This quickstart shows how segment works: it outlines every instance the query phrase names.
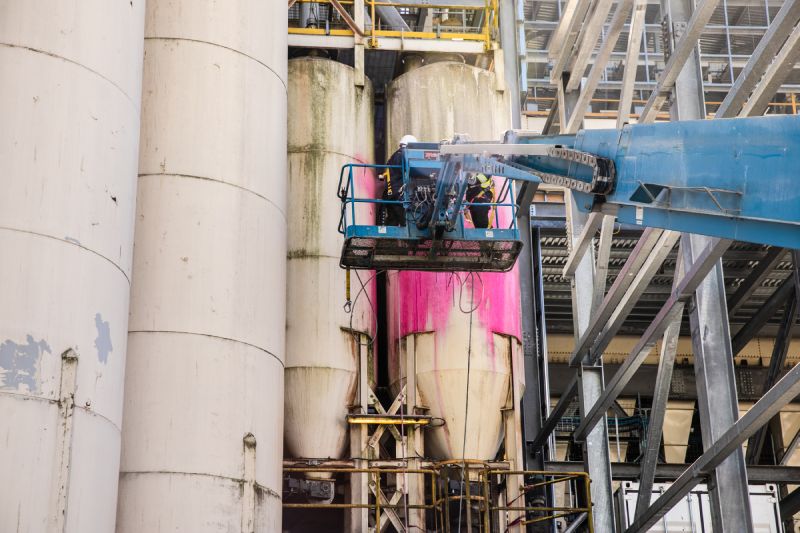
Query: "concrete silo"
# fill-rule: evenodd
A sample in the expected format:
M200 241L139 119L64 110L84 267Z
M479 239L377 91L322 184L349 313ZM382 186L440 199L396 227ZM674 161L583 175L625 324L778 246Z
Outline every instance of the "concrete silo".
M289 61L288 108L290 120L288 130L289 222L286 370L285 427L286 456L292 458L340 458L345 450L348 429L346 419L348 407L356 402L359 352L366 354L375 332L375 284L371 271L351 272L353 314L344 309L346 272L338 266L342 239L336 229L342 205L336 195L341 167L348 163L373 163L372 87L369 81L362 87L355 85L355 70L341 63L317 57L304 57ZM359 195L374 196L375 178L372 170L355 170L355 184ZM360 204L357 215L359 220L374 220L374 210L371 204Z
M280 531L286 267L286 17L275 16L273 4L254 0L151 0L147 4L139 181L122 456L117 532L205 531Z
M4 280L0 298L0 438L0 531L57 531L103 533L113 530L116 506L137 169L144 14L144 2L51 2L32 0L23 2L5 2L0 9L0 179L0 279Z
M508 405L512 375L521 376L521 365L516 361L520 334L519 279L514 270L504 274L491 273L475 274L457 273L389 272L387 292L387 323L390 351L389 372L395 391L405 378L403 346L414 345L420 402L430 409L430 415L444 419L444 426L426 431L426 450L433 458L491 460L497 452L503 435L502 409ZM436 141L452 137L454 133L468 133L473 140L499 140L510 125L510 112L504 93L498 91L495 73L456 62L444 61L416 68L394 80L387 90L388 147L393 150L403 134L412 134L422 141ZM511 222L511 213L501 209L501 224ZM409 343L405 339L413 335L416 341Z

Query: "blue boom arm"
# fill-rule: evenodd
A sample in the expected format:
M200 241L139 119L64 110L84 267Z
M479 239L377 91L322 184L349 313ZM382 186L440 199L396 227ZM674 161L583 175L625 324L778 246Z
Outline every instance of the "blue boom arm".
M613 161L615 172L611 193L595 194L574 190L578 208L586 211L599 209L616 215L619 222L800 249L800 116L786 116L690 121L627 126L621 130L584 130L573 136L540 136L508 132L505 145L556 145L595 155ZM540 181L539 172L559 175L588 184L592 178L589 167L547 155L514 155L509 160L530 170L529 181Z
M469 143L458 137L449 143L421 143L409 145L403 155L403 190L402 205L406 213L406 223L399 226L375 226L373 221L356 223L356 202L393 203L386 201L356 198L352 188L354 164L344 167L339 189L343 203L341 230L345 237L341 265L350 268L390 268L394 269L502 271L512 268L520 247L517 227L472 228L464 224L465 196L468 178L478 172L536 184L544 182L565 186L573 191L579 209L616 215L619 222L800 249L800 116L775 116L767 117L676 122L626 126L623 130L584 130L575 135L541 136L523 132L508 132L503 143ZM513 187L510 202L492 205L514 210ZM350 177L345 179L345 169L350 167ZM348 221L348 205L353 213Z

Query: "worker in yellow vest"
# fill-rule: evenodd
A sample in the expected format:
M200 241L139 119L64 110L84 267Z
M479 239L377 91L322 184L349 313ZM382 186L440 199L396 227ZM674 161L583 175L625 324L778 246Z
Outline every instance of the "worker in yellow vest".
M403 185L402 176L402 170L399 168L387 168L378 178L386 183L382 196L383 200L397 201L402 200L402 189ZM382 204L378 214L378 224L388 226L405 226L405 210L401 204ZM392 166L401 166L403 158L403 151L409 143L414 143L418 141L413 135L404 135L399 142L398 148L389 159L386 164Z
M488 228L492 227L491 221L493 209L493 206L480 204L490 204L494 202L495 191L494 182L492 177L488 177L482 173L472 175L468 178L466 194L466 201L471 204L468 210L469 219L471 220L475 228Z

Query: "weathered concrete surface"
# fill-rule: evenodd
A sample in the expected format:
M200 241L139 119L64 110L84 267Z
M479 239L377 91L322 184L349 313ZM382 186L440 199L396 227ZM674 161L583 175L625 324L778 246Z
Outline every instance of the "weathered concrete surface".
M253 0L151 0L147 2L141 145L126 392L117 532L177 532L279 531L283 408L283 360L285 337L286 178L286 18L275 16L272 4ZM255 452L253 471L246 467Z
M396 391L405 379L405 350L407 337L414 335L420 403L430 408L430 414L445 420L445 426L426 431L426 451L436 459L494 459L502 437L502 409L508 402L513 365L515 375L521 376L519 361L512 361L520 335L519 281L516 270L506 274L488 273L479 275L413 272L391 272L387 289L390 355L389 370ZM394 80L387 89L388 148L393 151L402 135L413 134L421 141L436 141L451 137L456 133L468 133L473 140L499 140L511 124L507 97L496 89L495 75L491 72L455 62L438 62L412 70ZM501 223L510 222L512 213L501 211ZM470 369L467 393L467 374L468 358ZM470 313L474 307L470 334ZM470 412L464 413L467 401Z
M306 57L289 61L288 112L289 237L287 279L287 341L285 383L285 454L292 458L340 458L344 452L347 436L346 409L356 400L359 344L357 332L373 337L375 332L375 284L370 271L352 272L352 298L355 302L352 315L343 309L345 301L345 271L339 267L342 238L337 229L341 204L336 195L340 169L346 163L373 163L373 100L371 83L356 87L354 70L346 65L325 59ZM376 182L373 172L361 170L355 175L358 195L373 196ZM363 203L357 211L358 220L374 220L374 208ZM364 282L363 291L357 275Z
M0 280L0 469L0 531L35 532L105 533L114 529L117 489L137 168L144 13L144 1L109 2L98 0L54 3L40 0L4 3L0 10L0 190Z

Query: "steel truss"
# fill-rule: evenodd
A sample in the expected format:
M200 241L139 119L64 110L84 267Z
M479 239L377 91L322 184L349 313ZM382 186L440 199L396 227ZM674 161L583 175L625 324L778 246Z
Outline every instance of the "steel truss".
M651 415L651 430L637 477L647 493L663 467L656 464L682 315L686 308L690 316L704 454L675 478L672 487L651 505L648 498L639 498L634 521L625 533L644 532L699 483L711 481L712 518L715 531L752 531L748 491L748 471L741 445L749 440L749 463L756 463L766 438L765 425L800 393L800 367L795 367L778 381L800 302L800 277L796 274L779 287L754 318L731 339L727 317L743 305L768 272L786 253L786 249L772 248L728 302L725 297L721 256L731 242L647 228L611 287L605 292L605 276L608 266L608 227L613 227L613 216L597 213L581 217L572 207L567 195L567 229L570 252L563 275L571 277L575 347L569 362L576 372L554 409L535 423L540 432L527 442L533 454L547 445L556 426L575 396L579 396L582 420L572 436L584 442L584 467L591 477L595 530L602 533L615 531L611 498L612 467L609 461L606 414L659 339L662 346ZM551 82L557 87L557 102L551 110L545 133L573 133L578 130L621 31L633 9L627 63L634 63L624 74L618 126L625 124L630 108L646 1L568 0L551 40L549 54L553 66ZM684 0L662 0L670 53L665 67L639 121L652 122L668 102L672 120L704 119L703 89L697 44L718 0L701 0L694 9ZM719 117L761 115L793 65L800 34L800 1L786 0L720 108ZM602 354L678 240L681 248L671 295L614 376L603 386ZM783 305L784 312L763 397L739 419L733 357ZM785 497L781 513L788 517L800 508L800 491ZM598 29L610 13L611 22L600 43ZM783 455L783 463L800 441L796 436ZM587 78L582 76L596 47L599 47Z

